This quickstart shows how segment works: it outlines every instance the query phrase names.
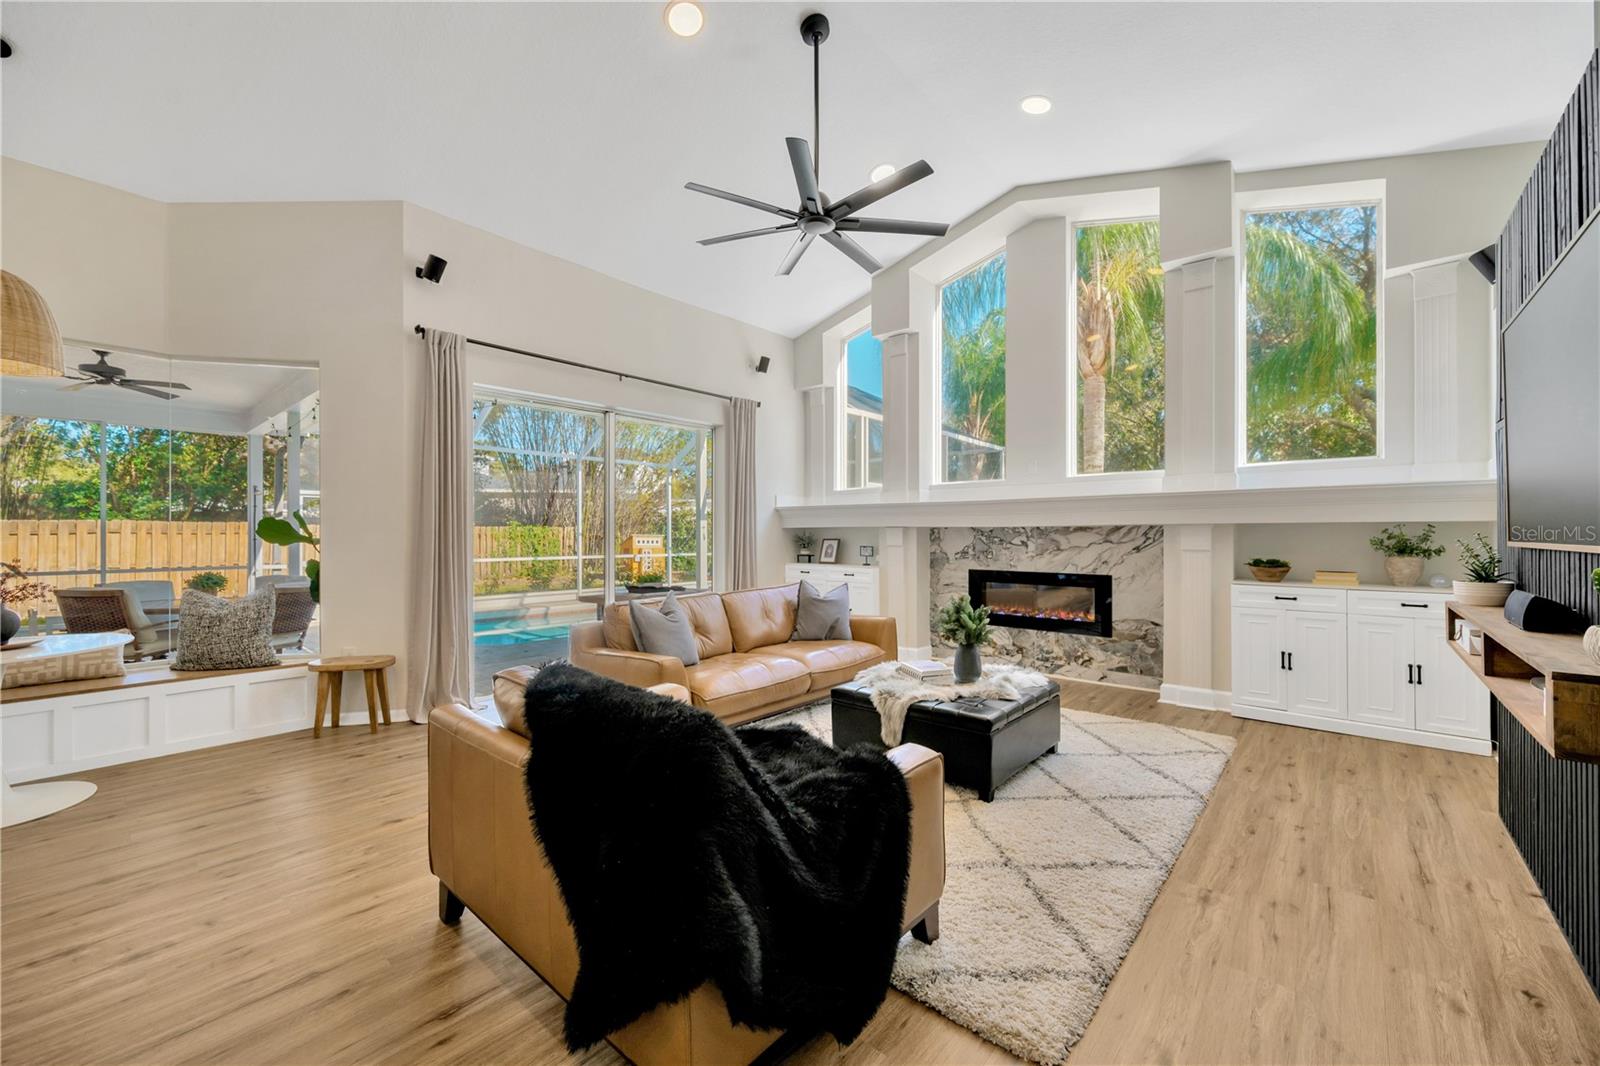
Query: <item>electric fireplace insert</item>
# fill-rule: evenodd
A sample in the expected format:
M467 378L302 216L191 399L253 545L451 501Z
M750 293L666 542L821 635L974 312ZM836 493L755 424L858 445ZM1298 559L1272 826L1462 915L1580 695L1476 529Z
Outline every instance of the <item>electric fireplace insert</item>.
M990 624L998 626L1052 631L1086 633L1107 636L1112 634L1112 580L1110 575L973 569L969 573L969 595L974 605L990 607Z

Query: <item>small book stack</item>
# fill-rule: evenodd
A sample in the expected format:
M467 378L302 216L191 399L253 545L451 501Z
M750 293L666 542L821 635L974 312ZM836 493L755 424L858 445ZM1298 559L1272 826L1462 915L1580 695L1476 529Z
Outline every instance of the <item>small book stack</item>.
M1313 584L1320 586L1330 586L1353 587L1359 585L1359 577L1357 572L1353 571L1323 570L1315 570Z
M929 659L931 660L912 660L899 662L897 672L916 681L932 685L950 685L955 683L951 664Z

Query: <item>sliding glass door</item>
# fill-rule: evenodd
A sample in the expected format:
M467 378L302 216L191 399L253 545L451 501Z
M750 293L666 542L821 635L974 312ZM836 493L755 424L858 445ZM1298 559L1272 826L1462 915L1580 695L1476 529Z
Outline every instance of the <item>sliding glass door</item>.
M574 622L597 617L605 603L666 588L690 590L710 587L711 428L481 392L474 400L474 688L478 694L488 693L493 673L508 666L548 661L568 653L567 631ZM608 487L613 519L607 521Z

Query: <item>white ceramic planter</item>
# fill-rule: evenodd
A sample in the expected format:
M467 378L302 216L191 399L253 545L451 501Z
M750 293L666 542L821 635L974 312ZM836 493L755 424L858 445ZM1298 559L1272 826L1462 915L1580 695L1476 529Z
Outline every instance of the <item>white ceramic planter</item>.
M1585 649L1592 659L1600 663L1600 626L1590 626L1584 634L1583 643Z
M1509 581L1489 582L1468 582L1459 580L1453 582L1453 595L1455 600L1466 605L1491 606L1503 606L1514 586Z
M1385 569L1392 583L1397 586L1417 586L1420 582L1425 560L1416 556L1393 556L1385 558Z

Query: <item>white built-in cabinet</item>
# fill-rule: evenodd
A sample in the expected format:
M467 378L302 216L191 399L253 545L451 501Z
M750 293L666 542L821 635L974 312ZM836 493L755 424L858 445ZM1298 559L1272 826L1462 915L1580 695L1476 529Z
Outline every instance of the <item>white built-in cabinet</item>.
M1362 586L1351 589L1238 581L1232 588L1232 707L1237 716L1489 755L1489 699L1468 668L1448 647L1443 608L1450 597L1446 591Z
M803 580L808 581L821 592L829 592L841 585L848 585L851 614L876 615L880 613L879 582L879 569L875 567L826 564L796 564L786 564L785 583L793 583Z

